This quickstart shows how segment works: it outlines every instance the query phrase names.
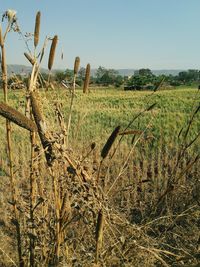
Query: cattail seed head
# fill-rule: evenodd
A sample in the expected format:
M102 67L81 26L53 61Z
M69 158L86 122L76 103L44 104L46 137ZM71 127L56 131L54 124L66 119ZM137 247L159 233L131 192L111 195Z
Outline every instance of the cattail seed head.
M106 157L108 154L118 134L120 129L120 126L117 126L112 133L108 139L101 152L101 156L103 159L106 158Z
M24 55L33 66L35 62L35 61L29 54L25 52Z
M44 133L44 131L41 127L42 124L44 124L44 117L42 111L41 105L39 99L39 95L35 92L31 92L30 96L31 102L32 111L34 116L35 121L38 128L38 131Z
M101 209L98 213L96 228L95 234L96 240L96 263L98 262L100 251L102 246L103 236L104 219L104 215L102 210Z
M50 70L51 70L53 65L55 54L56 47L57 45L58 37L59 36L55 35L52 41L52 42L49 55L48 68Z
M85 76L85 79L83 89L83 93L87 93L90 80L90 64L87 64Z
M37 131L37 129L35 123L31 120L25 116L20 112L13 108L2 102L0 104L0 115L21 127L26 129L32 132Z
M48 166L51 166L55 158L55 155L52 147L52 143L50 142L47 129L45 120L43 114L39 99L39 94L38 96L35 92L31 92L30 97L31 101L31 105L34 118L38 131L41 142L45 152L45 155Z
M96 241L98 241L102 240L103 229L103 225L104 217L102 210L101 209L98 213L96 228L95 234L96 238Z
M74 74L77 74L79 69L80 61L80 57L76 57L75 59L74 66Z
M37 47L39 40L40 26L40 22L41 14L39 10L36 15L35 24L34 39L34 46Z
M124 135L122 136L127 135L138 135L142 134L142 131L138 130L125 130L127 131L119 132L119 135Z
M146 110L149 111L153 109L157 104L158 103L153 103L153 104L149 106Z
M96 143L94 141L91 145L91 150L95 149L96 145Z

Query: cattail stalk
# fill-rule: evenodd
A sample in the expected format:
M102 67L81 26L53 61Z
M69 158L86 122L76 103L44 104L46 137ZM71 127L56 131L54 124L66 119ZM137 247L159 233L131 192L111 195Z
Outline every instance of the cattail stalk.
M165 77L163 77L159 83L155 86L154 91L155 92L159 90L163 84L165 80Z
M22 267L24 266L24 262L22 256L22 247L21 234L21 230L19 218L19 213L17 209L17 199L15 186L15 182L13 166L12 144L11 139L11 126L10 122L7 118L6 121L6 129L7 145L8 149L9 167L10 183L12 199L14 216L16 222L15 227L16 225L17 242L18 254L19 262L19 266ZM5 46L4 46L7 33L10 27L10 22L9 22L5 33L3 38L2 29L0 31L0 36L1 56L1 60L2 78L4 97L4 101L6 105L8 101L7 90L8 92L7 72L6 57Z
M4 41L3 41L2 28L0 24L0 46L3 47L3 45Z
M73 83L73 87L71 97L70 107L68 120L67 129L67 133L66 142L68 146L69 132L71 125L71 120L73 107L75 92L76 83L76 79L78 72L80 64L80 58L78 57L75 58L74 67L74 72Z
M98 213L97 223L96 228L95 234L96 240L96 252L95 259L97 265L99 258L99 254L102 246L103 236L104 219L104 215L102 210L101 209Z
M59 261L60 255L61 241L62 237L61 226L61 205L62 207L60 196L60 190L57 176L52 167L49 168L52 178L53 186L54 197L55 205L56 223L56 235L55 250L54 263L57 267L57 265Z
M29 213L31 226L29 238L29 265L30 267L34 267L35 265L35 238L34 217L35 196L34 195L36 190L35 189L35 175L34 162L34 158L35 152L34 154L35 142L35 133L33 132L34 133L30 133L31 153L30 158L31 156L30 163L30 172L29 181L30 185L29 192ZM29 116L32 121L33 121L33 119L30 100L30 93L36 89L37 72L36 67L37 65L36 58L34 55L34 61L32 65L32 71L30 80L28 88L28 95L26 105L26 115Z
M30 230L31 231L29 237L29 266L31 267L35 267L35 239L36 233L35 229L34 224L35 219L34 210L36 206L36 176L35 161L34 163L35 157L35 132L31 132L30 134L31 150L30 171L30 175L29 179L30 183L30 198L29 196L30 204L29 212L30 216L30 222L32 226ZM32 65L32 71L28 88L28 96L26 106L26 113L30 118L33 121L35 117L33 119L35 108L33 104L33 101L31 101L31 95L37 88L37 81L39 73L39 64L37 63L37 59L34 50L34 58L33 58L29 55L25 53L24 52L25 57L29 60ZM36 45L37 47L39 41L40 21L40 17L41 15L39 11L36 16L35 28L34 39L34 46L36 51ZM37 121L36 123L37 128L38 128ZM39 135L40 137L40 132Z
M36 62L36 58L31 56L31 55L25 52L24 55L31 64L33 66ZM38 67L37 66L36 71L37 69L38 68L38 78L40 82L41 85L43 85L43 82L44 80L42 76L39 72L39 67ZM44 48L43 46L42 51L40 58L40 64L41 62L43 57L45 46ZM36 73L35 71L35 75L36 77Z
M87 64L85 76L84 84L83 89L83 93L87 93L88 92L88 88L90 80L90 64Z
M34 209L36 202L35 198L36 192L35 173L34 161L35 153L35 132L33 132L30 134L31 146L31 153L30 172L30 221L32 225L31 230L30 240L29 245L30 257L29 259L30 267L35 267L35 237L34 218Z

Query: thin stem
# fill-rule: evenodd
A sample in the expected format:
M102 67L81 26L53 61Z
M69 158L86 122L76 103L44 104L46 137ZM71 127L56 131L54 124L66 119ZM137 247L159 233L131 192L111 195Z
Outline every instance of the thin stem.
M17 237L17 243L19 262L19 266L22 267L24 266L24 262L22 256L22 251L21 232L19 220L19 216L17 208L17 199L16 194L15 183L13 167L12 143L11 140L11 124L9 120L6 120L6 128L7 144L8 150L9 168L10 182L12 198L14 216L15 220L16 231ZM4 37L3 43L1 46L1 52L2 56L1 61L2 76L3 84L4 100L6 104L8 101L8 96L7 90L8 92L7 73L6 56L4 43L5 39L10 27L10 23L9 23L5 32Z
M69 132L71 124L71 120L73 107L74 101L75 92L76 78L76 74L74 74L73 83L73 87L71 97L70 107L68 121L67 128L67 132L66 143L68 147L69 133Z
M60 210L61 206L60 201L60 195L59 190L60 192L58 185L58 181L52 167L52 168L49 169L52 177L53 187L54 197L55 205L56 223L56 235L55 252L55 262L53 263L57 264L59 260L60 254L61 238L61 234L60 217Z
M148 128L148 126L147 126L144 131L140 134L138 138L133 145L128 154L125 161L120 170L119 173L113 182L106 194L108 196L109 194L112 190L115 185L123 173L130 157L134 150L137 144L140 140L141 138L144 134ZM150 125L151 121L150 121L148 125Z
M32 232L30 236L30 249L29 247L30 253L30 266L33 267L35 266L35 231L33 226L34 224L34 216L35 198L35 184L34 165L34 158L35 136L35 132L33 132L30 137L31 141L31 154L30 173L30 219L32 226Z

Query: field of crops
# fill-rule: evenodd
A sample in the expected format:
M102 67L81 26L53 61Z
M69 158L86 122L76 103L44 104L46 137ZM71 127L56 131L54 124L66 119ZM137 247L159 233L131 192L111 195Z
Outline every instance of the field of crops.
M41 90L36 97L45 120L45 133L51 135L57 162L47 168L43 149L36 135L35 155L31 164L32 153L28 131L12 123L12 146L17 205L21 215L20 223L22 248L26 248L30 232L35 235L34 247L39 246L42 252L35 250L35 258L39 259L42 253L45 261L51 262L53 258L48 258L46 251L54 258L56 248L51 242L58 237L60 241L60 262L69 264L69 266L87 266L95 263L94 258L101 266L142 266L169 266L183 258L183 262L196 262L198 242L199 204L199 139L200 119L198 110L200 97L197 89L184 88L154 92L126 92L121 89L99 88L91 88L89 94L83 94L80 89L76 91L71 117L71 125L67 148L63 140L70 111L70 93L63 89L45 91ZM1 185L1 240L0 247L9 254L3 253L2 264L10 266L9 256L16 262L15 245L12 240L13 226L9 223L11 211L10 200L9 185L9 164L7 158L5 119L0 117L1 151L0 165ZM22 113L25 113L26 91L9 91L8 104ZM33 198L35 205L41 205L41 209L36 209L34 215L35 227L33 231L27 223L29 196L29 189L34 190ZM121 126L114 141L107 139L117 126ZM63 227L61 236L57 236L56 231L58 223L53 217L60 217L59 227ZM34 174L33 186L29 187L26 179L31 176L30 165ZM96 231L96 250L93 235ZM53 203L49 199L54 199L56 208ZM46 235L45 240L43 234L45 230ZM106 254L110 249L111 255ZM52 227L48 224L52 220ZM47 222L43 222L45 216ZM119 232L121 237L117 239ZM3 100L2 91L0 96ZM188 260L187 255L191 255Z
M161 137L164 141L172 143L178 142L178 135L180 131L189 121L194 111L198 106L199 102L199 93L197 89L189 88L183 88L172 90L164 90L154 93L146 91L142 92L134 91L130 91L126 92L121 89L111 89L105 88L97 89L91 88L91 94L85 95L79 90L77 90L74 105L72 120L71 143L78 139L80 144L87 144L92 141L96 141L102 145L108 136L116 126L120 125L122 129L126 127L133 118L146 108L155 103L155 107L150 112L146 112L140 116L134 122L129 128L135 130L144 130L149 123L152 123L147 132L158 141ZM41 92L41 97L47 120L53 130L56 125L54 122L54 112L56 103L61 105L61 109L66 122L68 117L70 101L69 93L63 89L47 92ZM14 107L22 112L25 112L25 92L19 91L12 91L9 97L9 103ZM197 116L190 130L190 136L193 137L200 127L199 114ZM24 138L18 130L15 138ZM1 93L1 99L3 99L3 94ZM2 125L1 131L4 129Z

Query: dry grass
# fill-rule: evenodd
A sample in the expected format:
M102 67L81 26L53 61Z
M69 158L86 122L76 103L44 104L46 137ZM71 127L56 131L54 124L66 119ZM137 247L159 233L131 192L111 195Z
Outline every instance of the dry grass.
M101 160L101 147L92 145L81 155L76 149L70 150L65 146L62 125L63 116L60 109L57 113L60 126L56 125L57 131L51 131L51 142L56 158L50 170L46 166L43 149L37 137L37 149L34 157L35 179L36 184L35 191L35 206L34 210L35 218L35 246L41 250L35 250L35 260L42 258L44 266L52 265L57 266L58 262L74 266L80 264L84 266L92 265L98 261L98 266L113 266L113 262L118 266L124 265L131 266L170 266L181 259L184 263L197 262L197 258L192 256L197 254L196 246L198 241L198 235L190 236L189 232L197 232L198 205L196 201L199 199L196 183L199 174L197 161L194 165L195 156L186 153L178 160L179 146L170 148L160 142L156 153L149 153L150 141L140 138L135 146L137 139L133 141L134 153L126 160L130 147L126 142L122 142L115 153L115 157L111 158L116 147L114 142L109 149L110 153L106 155L107 160L103 163L100 178L100 184L96 185L99 164ZM16 185L20 191L18 199L18 208L22 209L28 204L25 195L27 184L25 173ZM25 160L23 164L17 163L19 170L16 175L24 169L28 168L29 160ZM30 232L29 226L23 224L23 233ZM104 215L103 224L99 223L101 211ZM171 191L168 190L169 181L173 181L173 187ZM38 115L35 120L44 121L43 115ZM35 97L36 106L40 105L40 98ZM25 263L28 263L28 253L25 257ZM120 179L113 185L120 173ZM26 235L22 235L26 244ZM35 104L31 103L33 110ZM189 244L196 244L191 247Z

